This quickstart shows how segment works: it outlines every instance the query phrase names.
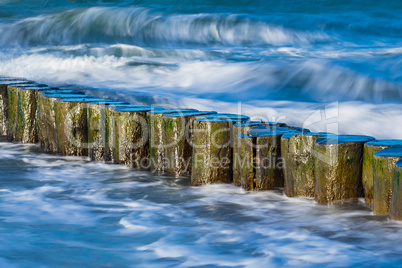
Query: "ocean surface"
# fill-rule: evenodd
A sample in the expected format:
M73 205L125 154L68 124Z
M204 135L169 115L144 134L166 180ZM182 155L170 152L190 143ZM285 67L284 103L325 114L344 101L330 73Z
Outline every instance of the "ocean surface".
M381 1L343 0L320 1L296 0L230 0L180 0L96 1L0 0L0 75L22 77L62 88L79 88L97 96L140 103L246 114L254 119L284 122L316 131L370 135L376 138L402 139L402 2L398 0ZM195 188L189 186L189 178L174 178L130 170L123 166L91 163L82 158L62 158L45 154L35 145L0 144L0 267L201 267L358 266L399 266L402 262L402 224L390 221L385 217L373 216L362 199L329 206L317 205L312 199L288 198L281 192L248 193L229 185L218 185Z

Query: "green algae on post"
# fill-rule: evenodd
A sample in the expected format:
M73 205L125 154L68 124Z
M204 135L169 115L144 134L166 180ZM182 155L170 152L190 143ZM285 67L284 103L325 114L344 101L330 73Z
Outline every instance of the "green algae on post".
M193 121L199 116L217 113L209 111L209 112L200 111L198 112L187 112L167 114L163 118L163 125L164 137L163 141L165 149L164 154L166 162L165 168L165 172L169 174L178 176L183 175L190 175L191 171L192 157L192 135Z
M37 92L42 89L49 88L45 85L29 84L9 84L8 89L9 107L12 105L17 105L11 109L9 108L9 133L8 137L10 141L26 143L35 143L38 141L37 132L36 113L37 115Z
M88 153L91 160L96 161L105 161L105 155L106 133L106 120L104 111L105 110L101 108L106 104L114 105L129 104L122 102L118 102L111 100L106 101L88 102L87 116L88 128L88 139L89 149Z
M57 153L57 139L56 122L55 105L55 101L59 99L64 99L78 96L78 95L82 98L94 98L91 96L80 94L58 94L60 93L52 94L42 94L42 90L38 92L37 107L37 126L38 140L42 148L47 152Z
M247 134L241 133L234 137L238 146L233 149L237 153L233 165L233 184L236 186L241 187L245 190L249 191L254 189L255 175L254 164L255 154L254 147L253 137Z
M393 188L393 182L396 162L398 162L402 157L402 146L392 146L394 147L389 147L377 152L374 154L373 163L374 176L373 177L374 186L373 199L373 213L376 215L388 215L390 212L392 196Z
M125 104L107 103L101 107L101 115L105 121L104 144L104 162L116 164L118 161L116 157L116 150L115 146L116 142L116 117L114 109L120 107L131 107L131 105ZM148 105L144 105L144 107L148 107Z
M147 112L153 109L151 106L144 106L143 108L139 107L121 107L114 109L116 126L115 131L115 154L117 162L134 168L145 169L149 169L149 141L147 117Z
M391 205L390 218L394 220L402 221L402 160L399 160L395 165L395 172L393 180L392 195L392 201Z
M291 133L283 135L281 141L281 149L282 157L285 163L284 174L284 192L289 197L315 197L315 162L316 156L315 139L328 135L323 133L299 132L297 133Z
M281 154L281 138L286 132L276 129L276 127L256 127L249 130L248 135L254 136L253 145L255 150L254 155L255 160L254 167L255 176L254 185L254 190L272 190L284 187L284 178L283 171L284 163Z
M57 139L57 151L60 155L69 156L88 156L88 133L87 114L88 102L95 101L102 101L105 99L85 98L76 96L69 98L55 100L56 135Z
M198 119L194 121L193 146L191 182L191 186L196 186L217 183L232 183L232 158L231 135L231 126L232 122L229 120L214 118L207 118L205 119Z
M7 136L8 126L8 100L7 85L0 85L0 137L5 137Z
M163 132L163 116L173 113L190 112L196 112L196 109L164 109L162 110L152 110L147 113L147 119L149 128L150 150L150 170L153 172L163 172L165 164L164 157Z
M364 143L374 140L374 138L368 136L348 135L341 135L339 136L331 136L318 138L315 143L317 154L315 165L316 182L315 199L318 203L329 203L335 201L361 197L363 193L362 186L362 173L363 147Z
M388 147L393 146L402 145L402 140L377 140L369 142L364 145L363 166L362 180L364 193L364 197L367 205L372 208L373 206L374 181L374 165L373 167L374 155L375 153L384 149Z

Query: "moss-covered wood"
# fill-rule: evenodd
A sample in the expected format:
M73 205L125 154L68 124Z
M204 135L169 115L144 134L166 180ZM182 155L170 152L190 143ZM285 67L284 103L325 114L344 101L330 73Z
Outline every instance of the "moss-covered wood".
M139 109L136 111L116 111L117 109L114 111L115 115L115 155L117 162L134 168L147 169L149 168L149 150L148 127L146 113L150 110L144 109Z
M164 145L165 167L165 172L168 174L177 176L184 175L188 176L191 174L192 154L192 134L193 122L198 116L216 113L217 112L186 112L182 113L174 113L163 116Z
M173 113L182 112L187 112L198 111L194 109L181 109L171 110L167 109L163 110L151 111L147 113L147 118L149 127L150 153L150 170L153 172L163 172L165 164L164 158L163 129L163 116Z
M315 197L315 165L316 155L315 140L320 137L324 136L324 134L314 133L296 133L288 136L285 134L281 140L282 157L285 163L284 174L284 191L287 196L292 197Z
M366 143L364 146L363 163L362 180L365 200L367 205L372 208L373 206L374 181L374 172L373 159L375 153L384 149L391 146L402 145L402 140L379 140Z
M402 160L400 160L396 163L395 170L393 181L392 203L391 204L390 218L394 220L402 221Z
M231 136L231 128L232 122L228 120L216 119L199 119L194 121L193 144L192 164L191 181L191 185L195 186L218 183L232 183L232 157Z
M329 203L335 201L361 197L363 195L362 182L362 172L363 150L364 143L375 139L374 138L365 136L344 135L333 137L323 137L316 140L316 146L317 156L315 166L316 181L315 200L319 203Z
M88 141L87 106L86 99L61 99L56 101L55 102L56 133L57 141L57 151L60 155L73 156L88 156Z
M1 85L0 83L0 137L5 137L7 136L8 124L8 98L7 85Z
M8 131L7 135L8 139L10 142L14 140L16 135L18 114L18 88L14 87L9 87L7 88L8 100Z
M254 169L254 159L255 155L253 139L256 139L251 136L243 133L240 133L234 137L234 139L238 145L232 150L236 151L236 155L233 159L233 184L246 190L250 191L254 189L255 170Z
M373 177L374 181L373 204L373 213L376 215L388 215L390 212L392 199L393 185L393 181L395 174L395 167L396 163L402 158L402 146L395 147L390 147L383 150L379 151L374 154L373 163L374 176Z
M56 119L55 108L55 103L58 99L62 99L74 97L78 95L83 98L91 98L91 96L80 94L59 94L59 92L52 94L43 94L39 90L37 98L37 126L38 140L41 146L46 152L57 153L58 148L57 143Z
M106 135L106 116L105 109L101 108L106 104L113 105L121 105L126 103L110 101L106 102L102 101L103 102L88 103L88 119L87 117L88 125L89 157L94 161L105 161Z
M283 170L284 164L283 160L281 156L281 137L284 133L280 132L276 132L268 135L254 136L256 139L255 144L256 148L255 163L255 186L254 190L260 191L261 190L267 190L278 189L284 187L284 177Z
M237 136L240 134L246 134L248 130L256 126L266 125L263 122L259 121L249 121L242 123L238 123L233 126L233 178L233 182L235 186L241 186L241 180L242 180L240 176L242 174L238 173L243 169L237 164L241 164L240 160L246 156L242 156L238 155L238 154L240 147L245 146L240 143L246 142L240 137Z

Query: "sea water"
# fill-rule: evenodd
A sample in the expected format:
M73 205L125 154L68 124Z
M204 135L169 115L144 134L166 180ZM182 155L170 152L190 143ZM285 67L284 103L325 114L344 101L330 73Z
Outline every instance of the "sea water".
M193 0L94 1L0 0L0 75L21 77L65 88L80 88L99 97L107 97L136 103L244 114L255 120L280 121L320 132L325 131L347 134L371 135L377 138L402 139L402 1L341 1L257 0L253 1ZM372 214L361 199L329 206L316 204L312 199L288 198L281 192L248 193L230 185L217 185L194 188L189 186L189 178L175 178L131 170L122 166L92 163L80 158L61 158L44 154L34 145L20 145L0 143L0 266L5 267L116 267L189 266L220 267L305 266L399 265L402 259L401 224Z

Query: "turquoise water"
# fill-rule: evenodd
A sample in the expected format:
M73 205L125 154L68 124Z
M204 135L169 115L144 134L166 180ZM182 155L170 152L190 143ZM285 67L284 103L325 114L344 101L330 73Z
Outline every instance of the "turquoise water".
M309 129L313 132L331 132L372 136L381 139L397 139L402 137L402 14L401 1L217 1L171 1L167 0L129 1L14 1L0 0L0 75L22 77L62 88L79 88L100 98L108 98L140 104L150 104L248 115L253 120L280 121ZM221 185L195 188L189 187L189 178L170 178L144 172L135 172L124 167L91 163L79 158L60 158L44 154L35 146L0 143L0 266L5 267L115 267L190 266L213 267L311 266L399 266L402 256L400 224L372 215L361 199L331 206L321 206L308 199L289 199L280 192L247 193L236 187Z

